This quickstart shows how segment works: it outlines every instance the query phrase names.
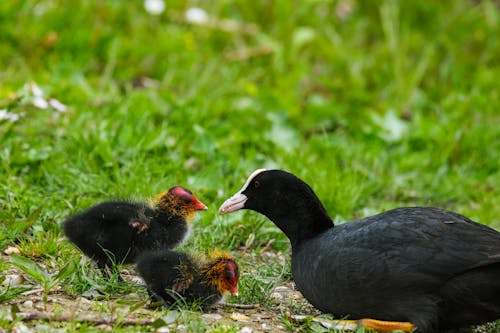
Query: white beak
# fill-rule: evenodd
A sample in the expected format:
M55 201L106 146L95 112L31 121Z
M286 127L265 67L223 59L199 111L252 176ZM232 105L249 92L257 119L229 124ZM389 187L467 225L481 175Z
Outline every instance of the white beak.
M247 180L243 186L239 191L224 202L219 209L219 214L225 214L230 213L246 207L244 205L248 198L246 195L242 194L246 189L254 177L255 177L260 173L267 170L265 169L257 169L249 176Z
M232 196L223 203L219 209L219 213L221 214L225 214L233 212L238 210L244 208L244 205L247 200L247 196L241 193L236 193L236 194Z

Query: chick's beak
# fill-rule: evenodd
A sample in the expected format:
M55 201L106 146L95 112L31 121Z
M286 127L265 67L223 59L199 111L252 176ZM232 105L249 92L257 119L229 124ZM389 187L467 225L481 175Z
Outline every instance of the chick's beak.
M230 213L236 211L245 207L245 202L247 201L248 197L245 195L241 193L236 193L236 194L232 196L223 203L219 209L219 213L221 214L225 214Z
M194 198L193 205L194 210L202 210L200 211L206 210L209 208L199 200L196 198Z
M239 295L238 291L238 287L236 286L235 286L230 289L230 293L235 296L238 296Z

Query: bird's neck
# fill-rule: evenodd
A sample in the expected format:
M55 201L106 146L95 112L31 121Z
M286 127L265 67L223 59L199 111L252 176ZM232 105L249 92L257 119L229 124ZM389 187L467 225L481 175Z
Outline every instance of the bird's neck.
M221 277L222 276L222 272L224 268L223 264L221 260L213 260L201 268L200 273L201 279L204 284L212 288L219 293L222 294L224 289Z
M170 196L164 196L160 199L154 199L152 202L152 208L158 215L168 217L179 216L184 218L189 222L192 218L195 212L188 212L186 208L178 203L177 201Z
M293 248L295 247L304 241L315 237L334 226L333 222L322 205L319 201L311 202L304 201L294 206L287 207L288 209L281 211L272 211L264 214L284 232L289 239Z

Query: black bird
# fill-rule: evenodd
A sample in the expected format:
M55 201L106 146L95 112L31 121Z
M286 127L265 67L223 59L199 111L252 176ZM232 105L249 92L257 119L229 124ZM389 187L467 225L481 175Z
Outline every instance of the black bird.
M372 318L387 321L410 322L419 332L432 333L465 329L500 318L500 232L455 213L431 207L410 207L393 209L384 213L335 226L324 207L311 188L301 180L286 171L261 169L252 173L240 191L224 202L220 209L220 213L229 213L241 209L250 209L265 215L281 229L290 240L292 249L292 274L297 287L308 301L321 311L355 319ZM387 326L372 326L376 330L383 330L393 326ZM411 331L411 326L400 327Z
M206 210L207 208L192 192L180 186L176 186L165 192L160 194L149 203L125 201L110 201L100 203L67 219L63 225L65 235L86 255L96 261L99 268L104 271L115 263L129 264L135 262L136 257L142 252L148 250L173 248L184 240L188 232L188 227L187 223L197 210Z
M137 270L145 282L149 293L155 299L168 307L175 304L179 305L183 302L190 304L196 302L204 309L217 302L226 294L230 293L234 295L239 294L237 285L239 277L238 265L229 254L221 252L213 252L207 262L203 263L184 252L164 251L146 252L140 255L137 261Z

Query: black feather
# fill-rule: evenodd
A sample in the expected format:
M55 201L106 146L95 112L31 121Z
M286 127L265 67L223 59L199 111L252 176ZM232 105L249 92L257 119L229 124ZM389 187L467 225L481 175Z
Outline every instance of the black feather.
M181 242L186 236L188 229L184 216L170 214L165 211L154 209L142 203L123 201L111 201L101 203L71 217L64 222L63 229L66 236L85 254L96 261L97 265L101 268L108 267L115 263L123 263L127 264L135 262L137 255L146 250L165 249L172 248ZM149 226L142 232L130 224L136 221Z
M146 252L140 255L137 261L137 270L145 282L149 293L157 300L161 302L167 307L175 304L179 305L183 302L190 304L196 302L204 309L217 302L222 298L222 294L217 290L216 286L210 283L203 274L201 269L187 253L168 251L157 251L155 252Z
M416 207L398 208L377 215L335 226L317 197L307 184L289 173L278 170L258 172L241 193L247 197L243 208L254 210L267 216L289 237L292 247L292 274L297 287L309 302L322 311L341 317L347 316L354 319L367 318L394 321L411 321L417 328L417 332L432 332L464 328L500 318L500 233L456 213L429 207ZM252 182L258 182L259 186L252 186Z

